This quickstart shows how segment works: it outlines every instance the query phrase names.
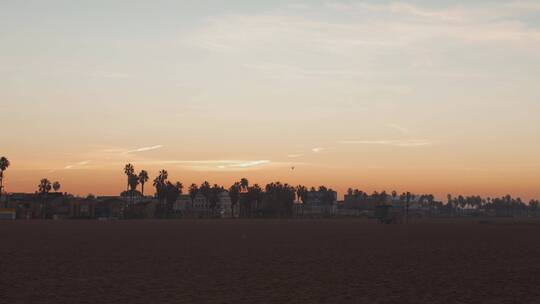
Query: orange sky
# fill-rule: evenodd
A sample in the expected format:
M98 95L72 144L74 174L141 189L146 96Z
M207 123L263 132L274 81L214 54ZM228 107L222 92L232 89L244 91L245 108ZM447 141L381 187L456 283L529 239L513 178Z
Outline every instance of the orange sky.
M306 1L293 6L287 1L258 1L217 3L178 1L132 3L87 1L82 4L54 0L48 3L15 1L0 4L0 106L0 154L12 160L5 179L6 191L35 191L41 177L62 182L63 190L77 194L117 194L124 189L123 165L130 162L154 175L163 168L186 185L205 180L227 186L243 177L261 184L276 180L309 186L328 185L343 193L349 186L366 191L394 190L436 194L441 199L448 193L492 196L510 194L527 199L540 197L539 84L540 74L540 10L537 5L504 1L488 4L475 1L426 1L383 3L379 1L345 2Z

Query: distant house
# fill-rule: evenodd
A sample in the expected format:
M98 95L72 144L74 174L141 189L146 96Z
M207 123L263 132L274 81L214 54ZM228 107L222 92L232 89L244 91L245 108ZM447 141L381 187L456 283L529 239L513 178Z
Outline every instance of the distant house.
M193 200L192 204L192 208L194 212L202 214L202 213L206 213L209 209L209 203L206 197L201 192L197 192Z
M11 193L8 197L8 203L7 201L8 208L15 208L17 212L17 218L23 219L27 219L38 218L41 213L41 203L38 194L34 193Z
M226 218L235 217L235 210L232 210L232 202L228 191L222 191L219 195L219 201L218 206L219 215Z
M173 207L173 212L178 213L183 213L189 210L193 207L193 203L189 194L183 194L178 197L178 198L174 203L172 209Z
M124 212L127 206L127 202L123 199L119 197L111 196L106 196L102 197L98 197L98 198L95 204L95 217L100 218L124 218Z
M197 193L194 198L191 205L192 206L191 211L195 214L200 217L207 216L217 216L227 218L237 216L237 211L232 209L232 202L228 191L221 191L218 196L218 201L213 211L212 206L208 199L200 192Z
M17 218L25 219L40 218L50 218L69 217L70 211L69 202L73 197L73 196L58 192L53 192L44 194L34 193L13 193L8 196L8 207L16 209L17 214Z
M67 195L60 193L50 193L45 195L44 202L44 208L45 218L60 219L65 219L70 217L71 213L71 205L70 203L73 198L71 195Z
M337 192L333 191L326 191L312 190L307 193L307 197L306 201L303 206L303 215L323 216L327 216L334 215L337 208Z
M16 218L16 209L14 208L0 208L0 220L15 220Z
M351 193L345 194L344 198L343 207L344 209L367 210L373 210L374 206L372 202L370 201L365 193L361 192L362 193Z
M95 213L96 201L95 199L73 198L70 202L70 218L95 218Z

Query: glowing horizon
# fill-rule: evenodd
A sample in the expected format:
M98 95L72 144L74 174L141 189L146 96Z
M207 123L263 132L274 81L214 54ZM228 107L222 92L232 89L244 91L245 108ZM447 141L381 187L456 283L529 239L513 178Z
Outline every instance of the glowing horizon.
M273 181L310 186L327 185L342 194L350 187L367 191L431 193L443 200L447 193L496 197L508 194L526 199L540 198L539 84L540 68L540 4L528 1L409 1L391 2L369 1L248 1L232 1L225 5L208 0L191 3L111 1L52 1L5 1L0 6L0 99L2 111L0 156L6 156L12 163L4 175L7 192L35 192L41 177L62 183L62 191L78 194L116 195L125 189L124 165L131 162L138 171L147 170L153 178L161 168L169 171L170 179L187 185L207 180L227 187L244 176L260 186Z

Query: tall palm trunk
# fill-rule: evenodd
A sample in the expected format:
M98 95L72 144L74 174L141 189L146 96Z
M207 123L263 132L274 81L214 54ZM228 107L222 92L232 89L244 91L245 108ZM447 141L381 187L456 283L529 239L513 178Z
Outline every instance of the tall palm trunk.
M0 172L0 203L2 202L3 186L3 172ZM7 205L7 201L6 199L5 208L9 207Z

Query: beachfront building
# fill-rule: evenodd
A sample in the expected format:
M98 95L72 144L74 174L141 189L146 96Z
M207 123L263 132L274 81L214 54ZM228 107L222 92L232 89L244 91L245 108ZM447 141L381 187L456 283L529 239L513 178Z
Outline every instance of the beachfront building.
M193 203L189 194L180 194L178 198L173 204L173 212L176 213L184 213L192 208L193 204Z
M15 220L16 218L16 209L14 208L0 208L0 220Z
M191 211L195 214L200 217L206 217L210 216L228 218L237 216L237 210L232 210L232 202L230 197L228 191L223 191L218 194L218 200L213 210L212 207L213 207L211 203L207 198L207 197L200 192L197 193L194 198L192 203L192 207Z
M304 216L330 216L334 215L337 207L337 192L329 190L325 191L317 190L312 190L307 193L307 197L306 201L303 205L303 209L302 211Z
M237 212L235 215L235 210L232 209L232 202L228 191L222 191L219 195L219 201L218 206L219 204L219 215L222 217L226 218L237 217Z

